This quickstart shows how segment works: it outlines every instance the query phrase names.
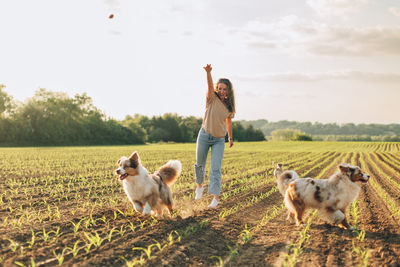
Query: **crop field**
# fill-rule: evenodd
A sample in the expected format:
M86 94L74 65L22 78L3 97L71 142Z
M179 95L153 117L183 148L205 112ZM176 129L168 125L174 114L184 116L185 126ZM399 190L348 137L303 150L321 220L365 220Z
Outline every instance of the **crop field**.
M0 266L162 266L387 266L400 266L400 143L324 142L257 142L252 143L236 143L232 149L226 148L223 162L221 204L215 209L207 209L211 196L207 194L199 201L194 200L194 180L195 144L164 144L137 146L15 148L0 148ZM305 226L297 227L286 222L286 209L272 173L272 162L282 162L285 169L294 169L302 177L326 178L336 172L340 163L345 162L360 166L365 172L371 175L369 182L361 185L360 195L347 210L348 221L356 229L346 230L325 224L312 209L304 216ZM117 168L116 161L122 156L128 156L135 150L139 152L142 163L151 174L170 159L179 159L183 165L182 174L172 188L174 196L174 213L172 218L155 218L135 213L113 171Z

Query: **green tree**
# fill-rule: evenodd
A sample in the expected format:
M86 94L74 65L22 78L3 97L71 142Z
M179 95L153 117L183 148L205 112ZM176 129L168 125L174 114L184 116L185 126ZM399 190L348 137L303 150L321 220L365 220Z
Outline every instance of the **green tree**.
M134 142L139 144L139 143L143 144L147 141L148 137L146 131L135 118L130 116L126 116L126 117L122 124L126 127L131 130L131 132L135 135L136 139L135 138Z
M189 117L182 118L180 123L179 126L180 128L185 142L195 142L197 138L197 136L202 124L202 120L201 118L197 118L193 116L189 116Z
M14 107L15 109L15 104L13 101L13 97L8 94L5 91L6 86L2 84L0 84L0 118L1 118L7 114L10 114L13 109Z

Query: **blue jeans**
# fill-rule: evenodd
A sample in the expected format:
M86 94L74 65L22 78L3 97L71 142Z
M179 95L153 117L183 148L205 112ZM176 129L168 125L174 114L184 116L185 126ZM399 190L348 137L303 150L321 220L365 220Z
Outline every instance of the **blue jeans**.
M210 181L208 191L211 194L215 195L219 195L221 190L221 170L222 160L224 152L225 142L225 138L216 138L209 134L205 132L204 128L201 128L198 135L196 146L196 155L195 174L196 184L203 184L205 176L205 169L206 161L209 149L211 147L211 156L210 177Z

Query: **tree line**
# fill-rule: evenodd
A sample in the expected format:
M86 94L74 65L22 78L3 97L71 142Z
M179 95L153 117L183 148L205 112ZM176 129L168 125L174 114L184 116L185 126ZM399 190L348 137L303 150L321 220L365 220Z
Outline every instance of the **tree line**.
M329 123L324 124L317 122L312 123L310 122L301 122L284 120L276 122L270 122L267 120L255 120L253 121L240 121L240 123L246 126L249 125L253 125L255 129L260 129L264 134L264 135L273 138L277 134L273 135L274 131L286 129L298 130L300 132L312 137L313 140L330 141L400 141L400 124L365 124L343 123L345 124Z
M34 96L21 103L13 99L5 90L5 86L0 84L0 145L7 145L105 145L128 144L143 144L147 142L195 142L203 119L192 116L184 117L175 114L167 113L161 116L148 117L141 114L127 115L124 120L117 120L107 117L103 112L93 105L92 99L86 94L77 94L73 97L69 97L66 93L49 91L42 88L35 92ZM234 140L239 141L256 141L265 140L262 132L251 125L245 126L238 122L233 122Z

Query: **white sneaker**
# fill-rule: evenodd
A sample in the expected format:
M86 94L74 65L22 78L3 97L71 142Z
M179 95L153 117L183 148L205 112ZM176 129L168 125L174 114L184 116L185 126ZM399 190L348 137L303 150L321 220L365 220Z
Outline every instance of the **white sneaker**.
M213 198L213 199L209 206L207 207L212 208L216 208L219 203L217 199L215 198Z
M200 187L196 187L195 194L195 200L198 200L202 198L203 190L204 192L204 187L202 186Z

